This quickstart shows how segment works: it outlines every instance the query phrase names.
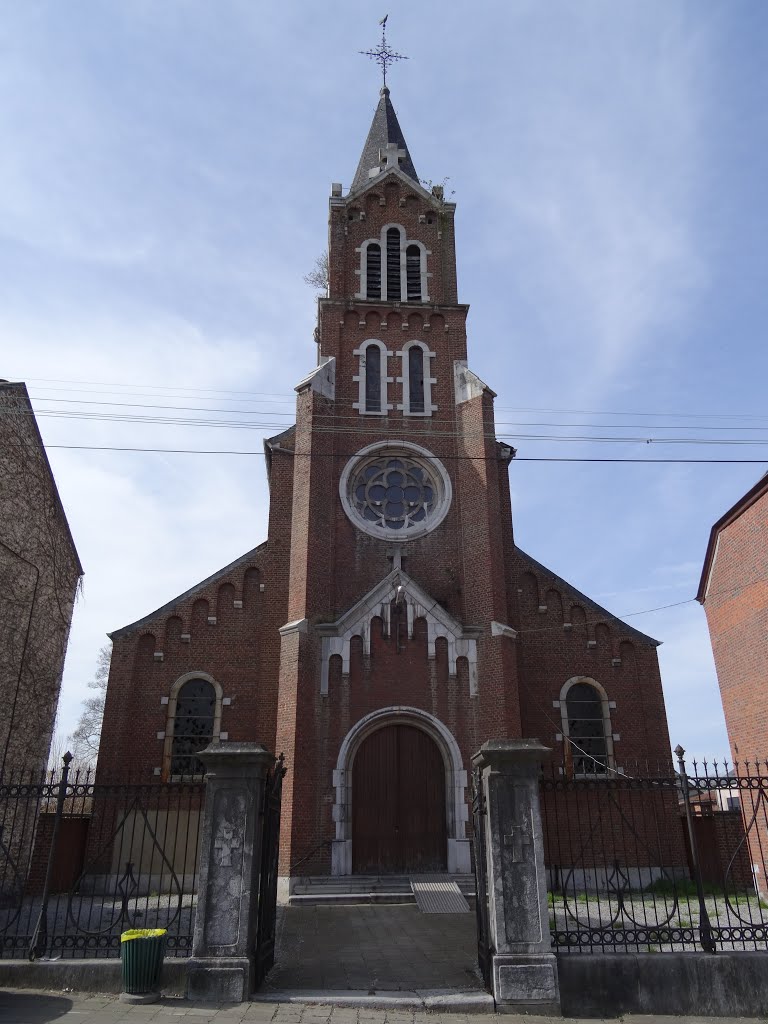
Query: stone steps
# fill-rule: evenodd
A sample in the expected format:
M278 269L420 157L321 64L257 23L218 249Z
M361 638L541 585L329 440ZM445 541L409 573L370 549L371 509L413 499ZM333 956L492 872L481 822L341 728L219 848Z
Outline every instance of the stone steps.
M394 875L374 876L357 875L338 877L325 876L303 877L294 880L289 901L290 906L347 905L372 903L405 904L416 902L411 887L411 877L440 878L449 881L455 881L465 898L472 899L475 894L475 880L472 874L446 874L441 875L417 876Z

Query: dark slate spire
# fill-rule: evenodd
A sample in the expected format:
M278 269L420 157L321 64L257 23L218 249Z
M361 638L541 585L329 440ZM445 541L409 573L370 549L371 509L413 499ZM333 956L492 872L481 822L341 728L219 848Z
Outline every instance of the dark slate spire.
M385 86L380 93L380 97L351 188L353 192L363 187L389 166L397 166L405 174L418 183L418 178L393 106L391 102L389 89Z

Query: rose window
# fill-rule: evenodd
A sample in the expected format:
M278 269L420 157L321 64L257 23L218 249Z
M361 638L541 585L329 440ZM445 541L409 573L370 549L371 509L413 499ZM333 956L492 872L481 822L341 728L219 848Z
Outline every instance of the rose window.
M408 449L394 449L388 445L376 445L379 451L366 457L358 457L349 464L342 478L342 497L347 513L355 524L366 532L378 537L408 540L428 532L442 520L447 510L450 499L450 482L442 466L432 457L417 457L423 450L409 444Z

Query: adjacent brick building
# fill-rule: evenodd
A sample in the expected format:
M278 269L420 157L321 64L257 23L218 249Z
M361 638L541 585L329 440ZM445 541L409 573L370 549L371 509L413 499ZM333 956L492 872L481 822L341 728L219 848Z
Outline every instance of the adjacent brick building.
M98 772L119 775L130 765L135 776L174 779L200 770L194 753L211 738L260 741L286 756L281 847L281 876L470 869L467 774L471 755L490 737L540 736L575 773L609 775L642 758L669 765L669 742L655 641L620 621L517 547L513 534L508 470L515 451L494 437L494 392L467 367L466 305L458 302L453 203L420 183L390 100L384 88L350 190L333 184L330 198L328 295L318 301L317 365L297 386L296 424L264 445L271 500L266 542L139 621L116 631Z
M750 772L749 762L765 765L768 751L768 479L767 473L712 526L697 597L705 610L710 634L732 756L739 765L737 775ZM742 788L740 792L746 825L751 827L750 840L755 846L753 858L757 882L762 892L768 891L768 886L760 868L768 848L768 831L765 802L757 808L754 801L762 792Z
M768 473L752 487L712 526L697 597L705 610L712 643L718 679L732 754L734 760L765 759L768 753Z
M54 724L76 590L82 570L24 383L0 382L0 645L0 774L21 769L39 770L46 765Z

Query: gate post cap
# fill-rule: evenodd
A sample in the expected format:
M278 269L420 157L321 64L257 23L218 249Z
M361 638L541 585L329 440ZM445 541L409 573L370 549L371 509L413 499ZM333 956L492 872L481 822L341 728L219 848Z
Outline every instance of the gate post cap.
M232 772L238 774L245 770L258 767L266 771L275 763L275 756L259 742L228 742L214 742L196 754L206 767L206 775L226 773Z
M488 766L508 769L517 765L522 766L538 765L549 758L552 752L551 748L546 746L537 738L519 738L515 739L498 739L486 741L472 758L472 764L479 769Z

